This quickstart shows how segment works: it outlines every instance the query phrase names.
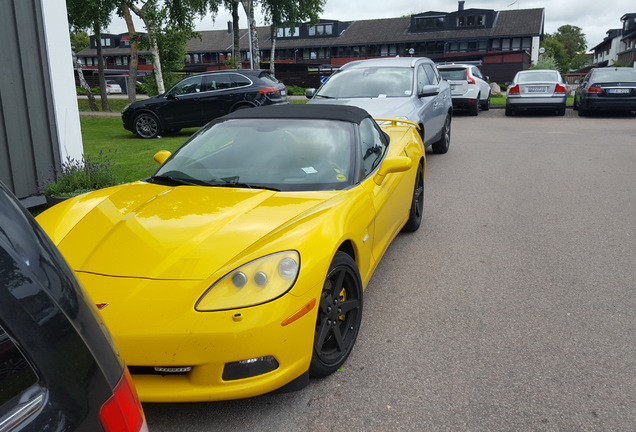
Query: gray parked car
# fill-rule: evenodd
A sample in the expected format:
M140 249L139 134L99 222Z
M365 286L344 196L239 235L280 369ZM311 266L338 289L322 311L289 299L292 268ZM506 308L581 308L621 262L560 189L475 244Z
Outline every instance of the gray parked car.
M375 118L402 118L419 125L425 148L431 147L434 153L447 153L450 143L452 112L452 102L449 83L442 79L436 65L428 58L395 57L353 61L343 66L335 73L317 90L307 89L306 94L309 104L319 103L353 105L364 109Z
M510 116L518 111L531 109L554 110L557 115L561 116L565 115L566 107L567 88L559 72L555 70L542 70L538 69L520 71L516 74L511 85L507 88L505 115Z

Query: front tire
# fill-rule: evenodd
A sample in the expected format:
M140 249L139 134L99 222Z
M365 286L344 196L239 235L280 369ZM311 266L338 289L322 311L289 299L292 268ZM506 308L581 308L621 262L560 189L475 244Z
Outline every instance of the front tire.
M409 217L402 231L407 232L413 232L419 229L422 220L424 209L424 190L423 167L419 163L416 178L411 206L409 212Z
M432 149L433 153L440 154L447 153L450 145L451 135L451 115L447 114L440 139L432 144Z
M346 360L354 346L361 323L362 313L362 282L355 261L345 252L337 251L327 273L320 299L314 342L313 354L310 365L309 372L311 376L320 377L325 377L336 371Z
M158 119L152 114L148 113L141 113L136 116L133 123L133 128L136 135L141 138L148 139L156 138L160 133L160 127Z

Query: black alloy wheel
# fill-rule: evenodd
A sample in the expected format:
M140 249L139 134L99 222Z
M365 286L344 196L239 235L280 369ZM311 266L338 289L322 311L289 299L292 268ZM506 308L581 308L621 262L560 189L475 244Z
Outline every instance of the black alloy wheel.
M418 167L416 178L411 206L409 212L409 217L402 231L407 232L414 232L419 228L423 216L424 208L424 192L423 169L420 163Z
M310 375L317 377L325 377L336 371L345 361L349 355L355 343L361 322L362 314L362 284L355 261L346 253L338 251L331 264L326 278L320 300L314 340L313 354L309 371Z
M134 133L141 138L148 139L155 138L159 136L160 130L159 123L157 119L153 114L147 113L141 113L136 116L133 123Z

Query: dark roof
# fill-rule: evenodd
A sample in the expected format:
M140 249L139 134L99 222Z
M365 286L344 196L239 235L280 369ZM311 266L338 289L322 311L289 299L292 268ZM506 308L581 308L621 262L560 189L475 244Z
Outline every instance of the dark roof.
M239 119L256 119L260 118L275 119L319 119L345 121L353 123L360 124L362 120L371 116L364 110L354 106L319 104L314 105L310 104L286 104L282 105L273 105L250 109L243 110L239 110L219 118L218 120Z
M409 32L411 24L411 17L390 18L353 21L343 33L336 37L284 38L278 38L276 42L276 49L290 49L312 47L348 46L357 45L382 44L429 41L445 41L480 38L497 37L518 37L539 36L543 34L544 16L544 8L497 11L494 27L490 28L451 30L420 33ZM212 31L199 31L200 38L191 39L186 46L187 52L232 52L233 36L226 30L214 30ZM260 49L271 49L270 27L257 27ZM240 30L241 49L248 49L247 30Z
M295 49L379 44L412 43L426 41L450 41L496 37L527 37L544 35L544 8L518 9L495 12L496 17L492 28L482 28L421 32L410 32L411 16L404 17L362 20L342 23L348 25L340 35L333 37L277 38L276 49ZM190 53L232 52L233 34L225 30L198 31L199 37L188 40L185 50ZM257 27L260 49L269 50L272 44L270 26ZM106 48L103 55L125 55L130 53L130 48ZM249 50L247 29L239 29L241 50ZM85 49L77 54L81 56L96 56L96 49ZM139 54L148 55L148 51Z

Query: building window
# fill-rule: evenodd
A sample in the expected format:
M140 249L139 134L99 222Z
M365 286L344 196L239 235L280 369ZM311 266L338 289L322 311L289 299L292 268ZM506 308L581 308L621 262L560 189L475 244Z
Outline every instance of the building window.
M457 27L468 27L485 26L485 15L467 15L465 16L457 16L456 23Z
M332 35L333 33L333 24L321 24L319 25L309 26L308 28L308 32L309 36L321 36Z
M281 38L284 37L289 37L298 36L298 29L295 27L285 27L283 28L277 28L277 37Z
M521 47L521 38L513 38L512 41L512 50L519 50Z
M522 39L522 49L526 49L528 50L532 48L532 39L528 37L526 37Z
M504 50L510 50L510 39L506 38L505 38L501 40L501 49Z
M106 47L110 47L111 45L111 39L109 38L102 38L101 41L101 45Z
M444 28L445 18L444 16L437 16L433 17L425 17L415 18L415 26L416 30L422 30L437 29Z

